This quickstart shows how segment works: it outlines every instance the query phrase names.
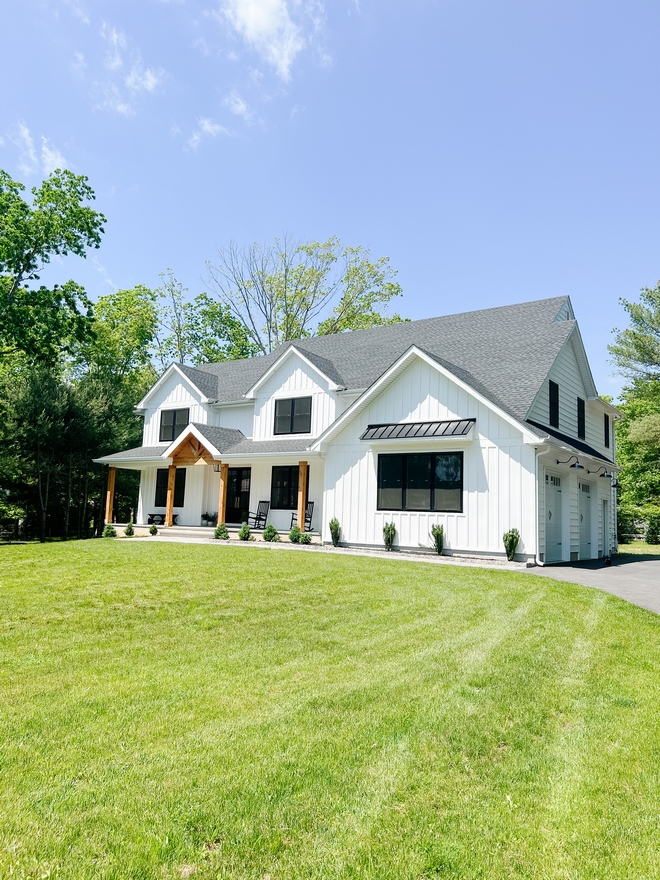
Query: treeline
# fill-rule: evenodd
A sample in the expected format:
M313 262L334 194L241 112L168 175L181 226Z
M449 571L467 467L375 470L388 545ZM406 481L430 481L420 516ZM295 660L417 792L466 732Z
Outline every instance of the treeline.
M642 288L639 302L621 301L629 317L629 328L615 331L615 342L608 347L618 369L629 381L622 391L621 402L617 405L623 416L617 424L617 463L623 468L617 480L620 484L618 516L620 539L626 540L629 535L643 533L651 543L660 543L660 281L654 288Z
M53 257L80 256L100 246L106 218L90 206L95 196L85 177L57 170L25 199L25 188L0 170L0 530L6 534L81 539L101 532L107 469L92 462L109 453L141 445L143 424L134 409L160 374L173 361L190 364L258 356L291 339L401 321L399 314L383 314L392 299L402 294L386 257L371 260L368 249L342 246L336 237L324 242L295 243L285 237L268 246L228 247L207 264L207 291L191 298L170 269L161 275L161 284L153 290L141 285L102 296L93 305L83 288L72 280L50 286L39 284L40 274ZM115 517L125 522L136 511L139 473L119 469L115 489Z

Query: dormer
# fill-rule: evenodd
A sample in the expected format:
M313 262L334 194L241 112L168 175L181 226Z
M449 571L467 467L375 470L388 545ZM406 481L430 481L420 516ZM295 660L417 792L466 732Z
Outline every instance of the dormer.
M148 446L162 445L164 449L192 422L206 424L214 422L210 415L210 398L206 392L211 389L202 387L205 377L196 382L198 371L178 364L172 364L165 372L136 407L136 411L144 414L143 445Z
M315 439L331 424L346 405L339 395L343 386L332 365L291 345L249 390L244 397L254 400L254 429L253 436L255 440L270 440L291 437Z

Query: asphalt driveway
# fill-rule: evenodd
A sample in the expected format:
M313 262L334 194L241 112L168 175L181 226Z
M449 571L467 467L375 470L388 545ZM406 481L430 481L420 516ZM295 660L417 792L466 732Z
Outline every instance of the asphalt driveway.
M660 556L625 554L613 555L611 566L605 566L603 560L594 560L577 563L570 563L527 569L530 573L601 589L649 610L660 613Z

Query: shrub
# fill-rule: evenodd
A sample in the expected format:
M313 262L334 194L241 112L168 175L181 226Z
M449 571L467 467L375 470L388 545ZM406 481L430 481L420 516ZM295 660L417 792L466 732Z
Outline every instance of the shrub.
M384 543L387 550L391 552L394 542L396 533L396 529L395 524L392 522L384 524L383 531Z
M632 537L637 531L635 512L629 508L619 507L617 513L617 539L618 543L623 544L629 543Z
M247 523L248 522L244 522L239 530L238 535L239 540L244 541L249 541L251 538L251 534L250 529Z
M341 532L339 521L334 517L329 524L329 528L333 545L336 548L339 544Z
M105 525L102 535L102 537L107 538L113 538L117 537L116 530L112 524L109 523Z
M298 525L294 525L291 529L289 533L289 539L291 543L300 543L301 539L302 533Z
M214 531L214 538L221 540L229 540L229 533L227 527L225 523L221 523L217 525Z
M312 539L310 534L306 532L301 532L299 540L299 544L307 545L311 544Z
M515 556L516 549L520 539L520 535L518 529L513 528L503 535L503 540L508 561L513 561Z
M647 520L645 539L648 544L660 544L660 514L651 514Z
M149 535L154 536L158 534L158 529L156 525L152 523L149 530Z
M125 536L130 537L134 537L134 530L132 516L124 529Z
M442 555L443 551L444 543L444 529L442 525L434 525L431 529L431 535L436 551L438 555Z
M279 534L276 528L271 524L266 526L263 532L263 540L267 542L279 542L280 538Z

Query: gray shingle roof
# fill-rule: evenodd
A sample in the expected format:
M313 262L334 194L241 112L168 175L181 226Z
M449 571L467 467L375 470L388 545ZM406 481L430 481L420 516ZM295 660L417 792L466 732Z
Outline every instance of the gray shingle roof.
M103 456L97 460L105 462L130 460L152 459L160 457L167 447L165 444L158 446L139 447Z
M256 441L248 439L240 430L215 427L196 423L195 427L221 454L228 455L280 454L304 452L312 441L308 438L288 439L280 439L269 441Z
M367 388L413 345L422 349L508 413L523 421L554 360L576 324L574 319L555 319L571 312L566 307L568 298L564 296L548 299L385 326L322 337L297 340L294 344L333 381L350 389ZM209 397L224 402L239 400L284 352L291 342L265 356L188 368L206 387L197 386ZM212 381L218 383L211 394Z

